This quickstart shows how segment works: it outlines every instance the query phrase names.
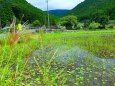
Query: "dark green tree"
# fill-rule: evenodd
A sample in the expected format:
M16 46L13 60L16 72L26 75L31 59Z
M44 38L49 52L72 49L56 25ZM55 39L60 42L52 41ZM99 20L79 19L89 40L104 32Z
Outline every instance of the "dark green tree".
M93 20L96 22L100 23L101 24L100 28L106 28L104 27L108 24L109 20L109 17L108 16L103 14L104 15L99 14L101 15L96 15L95 19Z
M40 20L36 20L32 23L32 27L37 27L41 26L41 25L39 21Z
M90 20L92 16L92 18L94 17L91 15L94 15L98 13L104 15L109 16L111 20L115 20L115 0L85 0L82 2L70 11L68 15L72 15L70 14L77 16L80 21L82 21L88 19Z
M108 11L108 16L110 16L110 20L115 20L115 7L114 7Z
M47 13L33 6L25 0L0 0L0 16L2 25L5 26L7 22L9 22L13 19L11 19L13 15L16 16L17 20L20 21L23 14L24 16L22 20L22 22L26 22L28 19L28 23L31 23L35 21L35 20L39 20L40 24L44 25L45 23L46 25L46 19ZM50 19L53 23L50 24L56 24L56 22L58 18L54 16L50 15L51 18Z
M66 29L75 29L71 27L74 26L74 28L77 24L77 17L72 15L68 15L68 16L63 17L60 19L61 25L66 26Z

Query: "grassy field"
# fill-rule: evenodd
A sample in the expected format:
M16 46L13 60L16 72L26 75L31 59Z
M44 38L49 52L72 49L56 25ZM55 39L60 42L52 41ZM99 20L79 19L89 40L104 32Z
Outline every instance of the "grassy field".
M115 67L114 63L111 67L110 63L106 63L102 60L99 60L102 62L96 61L92 58L88 57L82 59L76 56L72 57L68 56L68 60L67 64L63 64L58 61L54 61L59 57L55 56L57 55L59 51L63 53L65 53L67 48L67 50L69 50L73 47L77 46L89 53L100 58L112 59L115 60L115 30L104 30L100 31L89 31L69 32L64 32L48 33L44 34L42 31L38 31L40 32L35 34L29 34L31 33L21 35L19 34L13 34L7 35L7 39L0 39L0 86L85 86L115 86ZM38 55L39 56L33 56L32 59L35 62L31 63L29 62L32 54L36 49L40 51ZM64 51L62 46L65 46L67 47ZM53 48L57 47L57 48L53 50ZM56 46L60 46L62 47L58 47Z
M76 32L72 32L58 33L46 34L46 39L48 36L48 41L52 43L49 44L53 43L51 44L57 44L55 43L60 44L65 43L72 46L78 46L82 48L90 53L91 53L100 57L101 58L115 58L115 43L114 45L115 41L115 30L106 30L104 31L86 31Z

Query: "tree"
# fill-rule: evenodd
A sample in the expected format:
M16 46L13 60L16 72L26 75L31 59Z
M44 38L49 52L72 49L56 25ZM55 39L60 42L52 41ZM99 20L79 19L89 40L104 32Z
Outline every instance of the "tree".
M100 24L95 22L91 22L93 23L90 23L89 28L90 29L94 30L99 28L100 26Z
M77 24L77 17L72 15L68 15L68 16L63 17L59 20L61 20L60 23L61 21L61 25L65 26L67 30L68 29L74 29L74 28Z
M11 23L11 18L13 15L13 13L11 9L11 2L10 4L9 0L1 0L0 3L0 15L2 27L6 26L6 23L7 25L10 21Z
M78 23L76 29L79 30L83 30L84 28L84 23Z
M109 17L106 15L97 15L95 19L95 22L97 22L101 24L101 27L99 28L105 28L106 24L108 24L109 20Z
M3 27L6 26L7 23L12 21L11 20L11 19L13 15L16 16L17 20L21 20L22 15L24 14L24 16L22 20L22 22L26 22L28 19L28 23L31 23L35 21L35 20L39 20L41 24L42 25L46 24L46 19L47 13L42 11L42 10L39 9L33 6L25 0L0 0L0 15L1 23ZM54 16L50 15L50 19L53 23L54 24L56 23L58 18Z
M39 27L41 25L39 21L40 20L35 20L32 24L33 27Z
M115 7L114 7L108 11L108 13L110 17L111 20L115 20Z

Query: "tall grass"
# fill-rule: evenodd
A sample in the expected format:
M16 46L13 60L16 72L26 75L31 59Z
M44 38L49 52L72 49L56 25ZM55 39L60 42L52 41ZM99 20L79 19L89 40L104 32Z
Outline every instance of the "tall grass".
M0 77L1 75L0 80L0 85L3 86L17 86L19 85L21 80L22 80L22 74L24 71L25 66L25 62L27 58L33 50L37 48L38 45L36 40L34 40L30 38L26 44L24 44L26 40L27 39L20 38L19 40L19 36L16 36L20 34L13 33L9 33L8 37L8 41L7 39L3 39L1 40L6 40L1 44L0 49ZM26 35L27 37L25 38L28 38L28 35ZM24 38L24 35L23 36ZM23 40L25 41L22 41Z
M29 34L31 33L20 35L21 34L16 35L11 33L8 38L8 40L4 39L1 40L0 53L0 86L90 86L94 85L98 86L102 85L103 86L114 86L115 82L114 83L115 77L115 69L114 67L109 70L106 66L105 63L101 63L96 61L92 58L88 57L84 59L80 58L77 56L72 57L68 57L67 63L65 64L62 63L57 60L58 58L58 51L62 52L62 54L66 52L66 51L67 50L63 51L63 47L58 47L54 50L55 46L67 46L66 50L67 49L71 49L71 47L80 46L80 47L89 51L97 55L98 51L106 47L109 51L113 51L114 43L113 45L114 39L115 38L109 37L110 36L114 36L114 35L113 31L108 31L98 32L100 31L94 32L82 32L66 33L62 33L44 34L42 30L40 30L39 33L33 34ZM32 57L31 58L32 53L37 50L39 51L37 57L36 55ZM104 37L103 39L103 35L107 35L106 34L110 35L109 36L105 36L110 38L106 41ZM109 43L110 47L107 46ZM101 34L96 34L99 33Z
M47 40L53 44L58 44L58 45L63 43L64 45L65 43L69 45L67 46L78 46L84 49L90 53L91 53L100 57L105 58L115 58L115 50L114 52L115 46L114 47L115 39L115 30L104 30L106 31L102 30L104 31L90 31L72 32L58 33L46 34L46 38L49 39ZM56 41L53 41L54 40Z

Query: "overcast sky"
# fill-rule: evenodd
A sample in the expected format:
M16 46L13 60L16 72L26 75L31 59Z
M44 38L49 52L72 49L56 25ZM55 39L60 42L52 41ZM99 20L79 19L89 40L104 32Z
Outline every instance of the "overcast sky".
M49 0L49 10L58 9L71 9L75 7L77 5L83 1L85 0ZM25 0L27 1L33 5L43 10L46 10L46 0Z

